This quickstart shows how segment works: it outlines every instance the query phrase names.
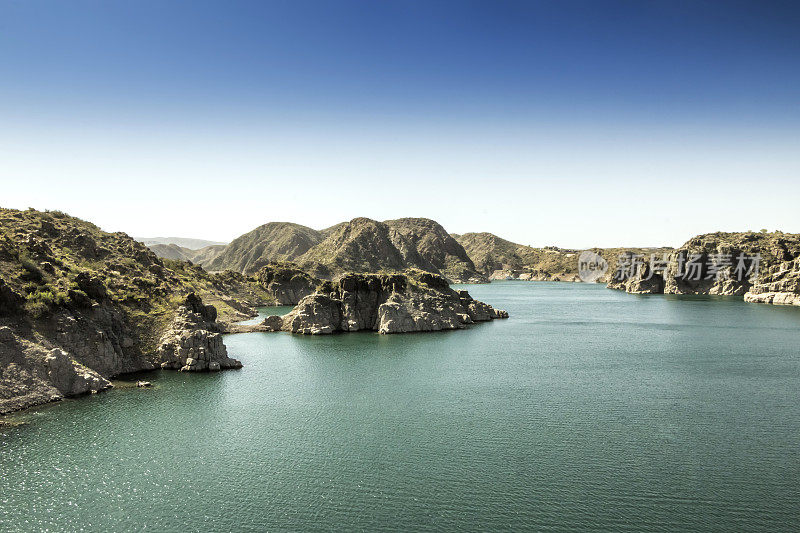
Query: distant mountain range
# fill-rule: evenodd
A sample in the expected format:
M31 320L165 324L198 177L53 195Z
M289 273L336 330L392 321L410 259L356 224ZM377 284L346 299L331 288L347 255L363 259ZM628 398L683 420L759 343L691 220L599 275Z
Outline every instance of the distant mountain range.
M317 230L295 223L271 221L235 239L229 244L215 244L196 249L178 244L182 242L200 243L209 242L196 239L159 239L165 241L148 245L160 257L194 262L211 271L231 270L245 274L254 274L266 265L275 262L291 262L317 278L331 279L346 272L361 272L398 271L414 268L443 275L455 282L480 282L505 278L569 280L577 280L577 251L552 247L536 248L511 242L490 233L449 234L437 221L423 218L404 218L379 222L366 218L357 218L322 230ZM600 251L613 267L619 252L629 250L647 250L614 248Z
M176 244L151 244L147 246L158 256L163 258L184 261L190 261L194 263L202 264L215 257L227 246L224 244L207 246L199 249L192 249L180 246Z
M225 245L214 245L195 250L173 244L154 244L149 247L160 257L192 261L210 271L230 270L252 275L272 262L292 262L293 267L320 279L334 279L347 272L401 271L413 268L443 275L453 282L483 282L495 279L578 281L578 257L581 251L554 247L537 248L512 242L487 232L450 234L437 222L422 218L405 218L380 222L365 218L358 218L321 230L287 222L273 222L263 225ZM592 248L609 263L607 271L597 281L610 283L610 287L636 292L662 292L728 294L746 294L755 280L748 280L738 284L725 281L681 285L670 271L659 272L642 280L634 276L621 281L613 279L620 257L636 256L649 260L652 256L677 258L688 253L711 255L742 251L763 256L764 266L786 263L779 272L763 271L765 280L772 280L774 287L761 284L752 288L761 300L800 301L793 291L783 286L794 287L797 268L790 263L800 255L800 237L779 232L718 233L696 236L679 248Z
M488 279L483 272L478 271L462 246L438 222L422 218L406 218L381 222L365 218L357 218L322 230L317 230L297 224L285 222L273 222L265 224L239 237L226 246L214 245L195 250L173 244L153 244L149 247L161 257L192 261L211 271L232 270L246 274L253 274L271 262L293 262L316 277L329 279L345 272L365 272L398 271L414 268L443 275L454 281L484 282Z
M229 244L226 242L212 241L200 239L176 237L156 237L146 238L143 237L134 239L148 246L157 245L175 245L179 247L194 250L198 250L205 247L216 245L224 245Z

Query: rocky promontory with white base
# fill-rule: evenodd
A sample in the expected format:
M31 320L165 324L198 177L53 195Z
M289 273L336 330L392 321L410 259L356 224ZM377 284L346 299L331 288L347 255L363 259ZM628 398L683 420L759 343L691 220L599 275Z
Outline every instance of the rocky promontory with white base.
M158 361L162 369L177 369L181 371L218 371L224 369L242 368L242 362L229 357L220 332L220 325L216 322L217 312L214 306L203 304L199 297L191 293L177 311L171 327L162 337L157 353Z
M755 232L727 233L719 232L695 236L678 249L664 257L665 261L651 262L647 256L640 256L640 263L630 271L614 273L607 287L637 294L702 294L744 297L745 301L765 303L792 303L798 291L798 259L800 255L800 235L777 232ZM629 265L633 256L629 253Z

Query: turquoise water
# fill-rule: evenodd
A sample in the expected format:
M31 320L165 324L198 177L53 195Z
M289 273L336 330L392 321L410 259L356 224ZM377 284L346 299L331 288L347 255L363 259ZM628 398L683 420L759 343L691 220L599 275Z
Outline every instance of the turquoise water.
M0 529L225 531L302 530L364 531L425 530L665 531L670 530L769 531L796 529L800 514L800 309L763 306L725 299L633 296L589 284L502 282L468 288L474 296L508 310L512 318L454 332L385 336L367 333L317 337L257 333L227 337L230 354L244 362L245 369L214 374L153 373L155 388L119 390L46 407L26 416L30 425L0 430Z

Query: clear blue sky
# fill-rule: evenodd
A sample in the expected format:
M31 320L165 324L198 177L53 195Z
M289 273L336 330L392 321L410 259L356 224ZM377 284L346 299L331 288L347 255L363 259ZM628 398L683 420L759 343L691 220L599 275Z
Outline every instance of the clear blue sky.
M320 228L361 215L379 219L421 215L439 220L451 232L490 231L518 242L537 245L678 245L698 232L769 228L800 233L800 5L796 2L650 1L587 2L429 1L14 1L0 0L0 206L61 209L111 230L142 236L169 235L228 240L266 221L289 220Z

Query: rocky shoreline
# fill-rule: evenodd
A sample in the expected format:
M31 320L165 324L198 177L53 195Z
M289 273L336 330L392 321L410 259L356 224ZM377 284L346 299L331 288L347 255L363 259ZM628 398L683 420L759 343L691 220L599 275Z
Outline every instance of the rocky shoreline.
M58 212L22 211L0 208L0 414L15 411L77 395L96 393L112 387L111 379L125 374L162 368L190 371L209 371L241 367L241 363L228 357L220 333L223 327L216 315L221 314L224 321L238 320L255 313L253 305L272 301L267 292L254 280L233 272L212 274L189 263L161 259L142 244L121 233L108 233L85 221Z
M657 294L718 295L742 297L746 302L782 305L800 305L800 240L794 235L777 233L769 234L748 232L736 234L712 234L695 237L657 264L645 260L624 275L613 277L607 286L612 289L621 290L634 294ZM689 267L692 262L697 268Z
M530 271L507 269L500 269L492 272L489 276L489 281L503 281L507 280L530 281L574 282L581 282L580 277L576 274L566 273L556 274L540 271Z
M72 315L60 318L52 336L33 331L22 324L0 326L0 360L3 364L0 380L0 415L69 397L96 393L113 387L111 379L121 375L160 368L187 371L212 371L242 367L242 363L229 357L220 332L225 328L216 321L216 309L210 305L203 305L199 297L191 293L179 307L170 327L161 339L155 356L149 358L139 350L121 317L101 305L94 307L92 318Z
M791 261L785 261L771 267L759 277L744 296L745 301L753 303L761 303L779 305L793 305L800 306L800 257Z

